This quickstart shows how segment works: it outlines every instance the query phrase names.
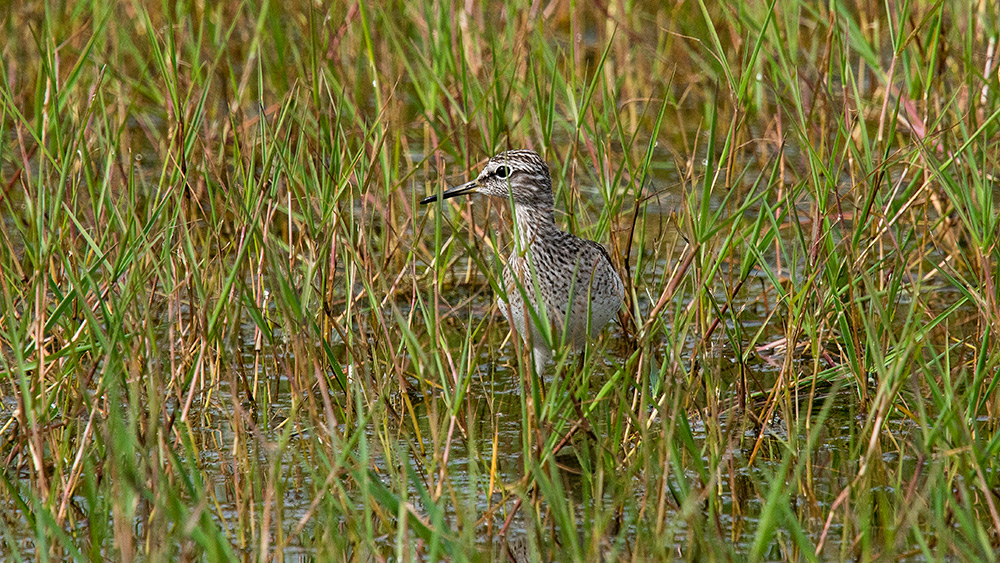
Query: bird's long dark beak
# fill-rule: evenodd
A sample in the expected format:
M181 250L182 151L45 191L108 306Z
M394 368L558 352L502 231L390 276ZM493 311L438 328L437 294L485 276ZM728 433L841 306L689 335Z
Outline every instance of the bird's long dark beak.
M423 205L437 201L440 199L442 200L462 195L475 193L478 187L478 181L472 181L445 191L439 195L432 195L422 199L419 203Z

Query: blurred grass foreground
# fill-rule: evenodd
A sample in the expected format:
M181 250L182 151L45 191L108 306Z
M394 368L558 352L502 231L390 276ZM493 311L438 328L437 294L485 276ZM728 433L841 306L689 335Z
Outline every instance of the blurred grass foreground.
M261 2L23 1L0 5L0 560L391 560L988 561L1000 551L1000 218L999 5L995 2L628 2ZM559 354L540 378L495 306L511 235L504 208L479 198L420 208L419 199L466 180L494 153L511 148L533 148L551 167L560 227L606 245L626 286L620 318L583 352Z

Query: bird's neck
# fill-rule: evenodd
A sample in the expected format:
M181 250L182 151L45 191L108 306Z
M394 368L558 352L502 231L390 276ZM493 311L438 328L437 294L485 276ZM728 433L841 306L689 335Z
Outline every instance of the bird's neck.
M516 235L521 248L527 248L534 239L544 235L550 231L557 230L552 209L519 205L515 205L514 212L515 217L514 222Z

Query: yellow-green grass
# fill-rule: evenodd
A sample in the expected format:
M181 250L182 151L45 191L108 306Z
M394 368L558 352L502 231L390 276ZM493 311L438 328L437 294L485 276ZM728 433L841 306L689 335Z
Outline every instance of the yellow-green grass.
M0 7L0 457L0 553L12 560L500 559L516 551L549 560L988 560L1000 549L998 391L1000 311L998 9L989 3L769 3L461 2L46 2L28 0ZM510 236L501 211L480 200L423 209L416 201L475 173L483 159L506 148L534 148L552 166L560 226L608 246L627 285L626 307L618 321L579 356L564 353L541 379L493 305Z

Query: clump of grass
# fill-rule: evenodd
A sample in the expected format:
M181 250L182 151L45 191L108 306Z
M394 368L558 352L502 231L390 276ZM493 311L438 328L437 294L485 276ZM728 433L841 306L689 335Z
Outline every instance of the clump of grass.
M780 1L715 7L699 2L670 7L545 5L338 4L322 10L310 4L111 4L95 0L58 6L32 1L0 10L5 41L0 59L0 360L2 549L17 559L449 558L616 559L987 559L997 550L1000 524L996 495L998 270L996 9L950 3L872 7ZM466 177L487 155L515 146L534 148L552 165L561 225L610 247L629 291L620 322L578 358L562 356L548 376L538 379L492 305L509 236L495 210L477 202L428 211L415 204L422 196Z

